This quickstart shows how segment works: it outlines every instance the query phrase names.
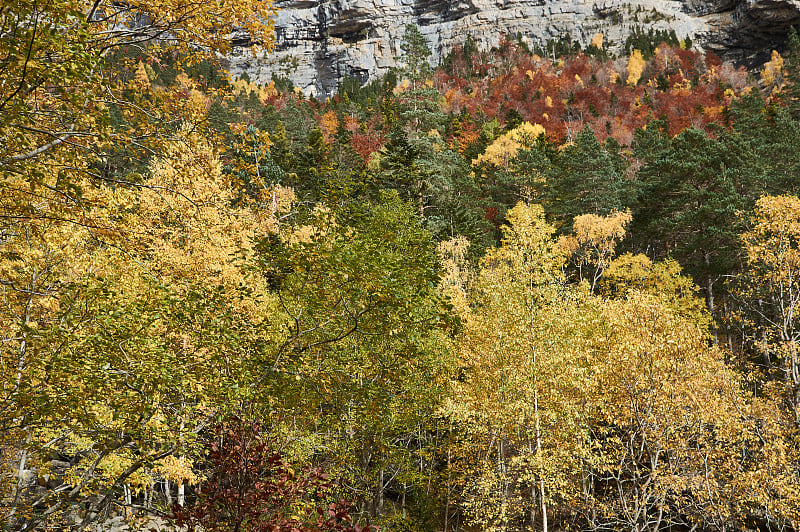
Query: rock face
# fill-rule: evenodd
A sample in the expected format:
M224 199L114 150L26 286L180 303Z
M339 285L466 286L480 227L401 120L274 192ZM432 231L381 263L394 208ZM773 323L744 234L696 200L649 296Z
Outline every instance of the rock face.
M751 66L762 63L768 59L772 48L780 48L784 43L788 28L800 24L800 0L719 0L707 2L690 0L686 2L690 8L708 20L712 28L701 41L706 49L711 50L728 59Z
M597 32L603 32L606 42L619 48L634 26L674 30L679 37L691 37L695 44L738 62L754 64L768 57L771 49L783 41L789 26L800 23L800 0L408 0L277 0L278 14L275 20L277 47L272 53L252 56L246 37L233 41L237 45L228 57L233 77L246 72L251 80L266 84L274 75L288 78L307 95L325 97L335 93L339 80L346 76L354 77L365 83L380 77L396 64L401 55L400 45L406 24L415 23L425 37L432 52L431 62L435 65L456 45L471 37L483 48L495 46L506 36L517 37L532 46L565 37L587 44Z

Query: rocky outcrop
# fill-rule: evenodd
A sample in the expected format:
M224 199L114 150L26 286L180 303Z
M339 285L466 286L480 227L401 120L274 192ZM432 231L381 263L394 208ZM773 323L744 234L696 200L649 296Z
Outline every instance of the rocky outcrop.
M730 60L750 66L758 65L769 59L772 48L782 48L789 27L800 24L800 0L729 0L725 1L708 2L717 8L706 15L712 28L701 42L706 49L711 50ZM686 3L703 3L695 1Z
M346 76L354 77L365 83L381 76L396 64L401 54L400 45L406 24L415 23L428 41L434 64L469 36L484 47L496 46L505 36L513 36L531 45L565 37L587 44L597 32L602 32L607 43L619 47L634 26L674 30L679 37L691 37L695 44L741 63L755 63L768 57L770 50L782 42L790 25L800 23L800 0L407 0L277 0L279 11L275 19L276 49L271 53L251 54L246 37L235 40L238 45L229 57L231 74L236 76L246 72L253 81L267 83L274 75L288 78L306 94L324 97L334 93L340 79Z

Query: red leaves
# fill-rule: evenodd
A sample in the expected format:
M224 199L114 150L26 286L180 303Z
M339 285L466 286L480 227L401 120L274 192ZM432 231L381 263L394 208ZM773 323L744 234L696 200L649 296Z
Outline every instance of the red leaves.
M322 532L326 531L349 532L364 531L370 528L352 524L349 502L334 498L335 487L321 467L304 466L296 469L258 435L259 427L245 424L236 418L220 424L212 437L207 441L208 463L207 479L202 485L196 499L185 507L173 506L173 519L176 525L185 527L191 532L201 528L207 532L245 530L261 532Z
M376 130L370 126L366 131L353 133L351 142L354 150L362 156L367 163L371 155L382 148L386 141L386 134L384 131Z
M710 124L722 122L724 102L720 85L728 82L718 57L663 45L645 67L642 80L634 87L621 82L619 67L612 62L603 63L582 54L556 61L529 55L508 43L501 54L497 54L489 77L461 77L463 70L452 68L449 74L439 71L435 77L437 86L446 99L448 110L455 113L465 110L477 120L481 117L504 119L509 110L516 110L526 122L542 124L551 138L558 142L589 124L600 141L610 136L624 145L630 143L635 129L646 125L653 117L666 118L672 135L687 127L707 128Z

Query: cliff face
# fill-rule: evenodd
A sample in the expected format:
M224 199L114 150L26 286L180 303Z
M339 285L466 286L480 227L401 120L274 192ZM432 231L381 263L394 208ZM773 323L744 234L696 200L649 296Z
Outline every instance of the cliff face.
M738 62L755 63L768 57L771 49L780 45L790 25L800 23L800 0L411 0L277 0L279 11L275 21L277 45L275 52L252 57L246 37L234 41L239 45L229 57L233 76L246 72L253 81L268 82L275 75L287 77L307 94L323 97L335 93L339 78L356 77L364 83L381 76L396 63L401 54L400 46L406 23L416 23L433 53L432 63L436 64L455 46L470 36L482 47L496 46L505 35L517 36L531 45L567 36L586 45L597 32L603 32L606 41L619 47L634 26L673 29L679 37L690 36L695 44Z

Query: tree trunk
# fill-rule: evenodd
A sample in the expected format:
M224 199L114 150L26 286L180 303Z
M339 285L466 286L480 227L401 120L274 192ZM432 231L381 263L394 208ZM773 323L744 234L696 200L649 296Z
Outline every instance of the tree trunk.
M536 388L536 384L534 384L534 399L535 421L537 456L539 462L541 465L542 455L540 425L540 420L538 406L538 391ZM539 476L539 489L541 502L542 522L542 528L543 532L548 532L547 507L545 494L544 477L540 467Z
M185 483L181 481L178 485L177 490L177 503L180 507L185 505Z
M536 456L537 460L540 465L538 473L539 479L539 490L541 506L542 520L542 532L548 532L547 509L544 477L541 466L542 460L541 432L538 399L538 384L537 355L535 333L535 319L533 305L533 278L531 277L529 284L531 298L530 321L531 359L533 383L534 401L535 436L536 448Z
M17 505L21 496L22 492L25 487L27 478L25 474L28 455L28 449L30 445L32 437L32 433L27 424L26 416L24 414L16 420L26 433L25 442L21 448L19 454L19 463L17 471L17 481L14 493L12 507L7 517L15 515ZM14 391L19 391L27 363L27 333L22 332L17 365L17 370L16 381ZM23 327L31 320L31 316L33 305L33 298L29 297L26 304L24 316L20 316ZM35 276L30 285L31 293L36 293L38 289L38 276Z
M377 516L381 515L383 509L384 503L384 471L382 467L379 471L377 480L376 485L375 497L373 506L374 508L373 515L377 517Z
M125 507L123 512L126 519L131 516L131 509L130 507L132 503L132 496L130 488L128 484L123 484L123 491L125 503Z
M709 311L713 316L715 312L715 300L713 286L713 282L710 276L706 281L705 286L707 305ZM706 267L710 269L711 263L710 254L704 251L703 255L703 259Z
M447 486L445 506L444 519L444 525L443 532L447 532L448 527L449 511L450 494L451 480L451 452L448 448L447 457Z
M170 486L169 480L165 478L164 483L164 491L168 507L171 507L173 503Z

